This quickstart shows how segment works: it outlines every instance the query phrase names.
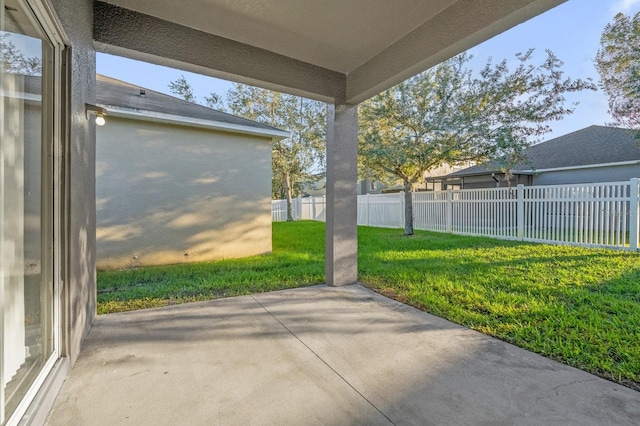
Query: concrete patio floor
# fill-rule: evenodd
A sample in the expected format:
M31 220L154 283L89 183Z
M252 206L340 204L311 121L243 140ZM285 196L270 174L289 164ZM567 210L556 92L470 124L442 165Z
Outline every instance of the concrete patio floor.
M640 421L640 393L425 313L355 285L341 288L318 286L140 311L99 316L86 342L47 419L47 425L312 425L390 425L638 425Z

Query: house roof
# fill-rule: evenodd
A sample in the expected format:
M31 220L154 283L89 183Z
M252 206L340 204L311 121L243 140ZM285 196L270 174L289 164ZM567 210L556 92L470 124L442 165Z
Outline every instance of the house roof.
M97 103L107 108L122 108L136 111L157 113L223 123L235 126L247 127L269 131L276 131L281 132L281 130L261 123L236 116L155 91L99 74L95 77L97 82L96 97ZM140 94L144 90L144 97Z
M592 165L618 163L633 161L640 161L640 143L628 129L593 125L588 127L544 142L530 147L523 152L529 161L515 165L511 171L523 173L548 169L560 169L581 167ZM501 167L498 161L492 161L464 169L450 174L445 177L459 177L500 171Z
M109 115L161 122L264 136L279 140L288 137L289 133L280 129L190 102L158 92L112 78L97 74L96 79L97 83L96 98L97 104L106 108ZM23 75L24 85L23 92L13 94L26 99L28 98L39 99L41 92L41 80L39 76ZM140 95L144 90L144 96Z

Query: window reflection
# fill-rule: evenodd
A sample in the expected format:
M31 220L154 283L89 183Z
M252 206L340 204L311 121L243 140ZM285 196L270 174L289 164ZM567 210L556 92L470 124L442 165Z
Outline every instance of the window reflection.
M45 191L46 171L51 169L46 163L51 123L50 110L51 94L43 90L43 79L51 79L51 71L42 66L52 54L52 45L43 39L40 29L32 27L35 21L16 0L5 1L0 31L0 273L0 334L2 341L0 363L0 423L4 424L18 406L52 352L52 305L51 277L47 276L49 261L46 247L48 226L51 214L42 210L48 196ZM51 84L44 84L46 90Z

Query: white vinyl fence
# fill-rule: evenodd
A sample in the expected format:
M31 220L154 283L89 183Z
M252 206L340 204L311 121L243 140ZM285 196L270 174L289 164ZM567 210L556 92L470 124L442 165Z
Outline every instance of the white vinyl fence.
M326 202L324 197L307 197L303 198L297 198L292 200L292 215L294 220L310 220L325 221L325 206ZM287 221L287 200L272 200L272 222Z
M625 182L561 185L529 186L519 185L515 188L452 190L437 192L418 192L413 194L414 229L538 242L635 250L639 250L640 226L640 178ZM402 193L394 194L366 195L358 196L358 225L394 228L404 228L404 202ZM310 197L293 200L293 219L325 221L325 197ZM274 221L286 221L286 200L272 201L272 217Z

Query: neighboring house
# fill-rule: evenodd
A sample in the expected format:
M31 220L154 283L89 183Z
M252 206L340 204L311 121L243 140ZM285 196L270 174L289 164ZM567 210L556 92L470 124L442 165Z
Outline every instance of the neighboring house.
M434 178L441 177L458 171L474 165L475 165L475 162L470 162L468 161L458 165L454 165L444 164L437 168L431 170L425 173L425 177L424 182L422 182L415 187L414 190L419 191L438 191L443 189L439 181L431 179Z
M640 141L627 129L594 125L532 146L524 151L527 161L513 167L511 185L543 185L604 182L627 181L632 178L640 177ZM466 189L502 187L509 186L499 162L493 161L464 169L429 181L442 183L442 188Z
M460 165L443 164L438 167L425 172L423 180L413 185L413 191L419 192L422 191L438 191L442 189L440 180L434 179L444 176L474 164L473 162L467 162ZM401 180L392 185L387 185L383 183L367 180L362 180L358 182L358 195L386 193L395 193L400 192L404 189Z
M315 180L309 180L302 183L302 197L311 197L326 196L326 178L323 173L315 176Z
M96 175L97 254L96 265L101 269L249 256L271 252L271 142L287 137L287 133L277 129L104 76L97 75L97 103L108 110L106 125L97 128Z

